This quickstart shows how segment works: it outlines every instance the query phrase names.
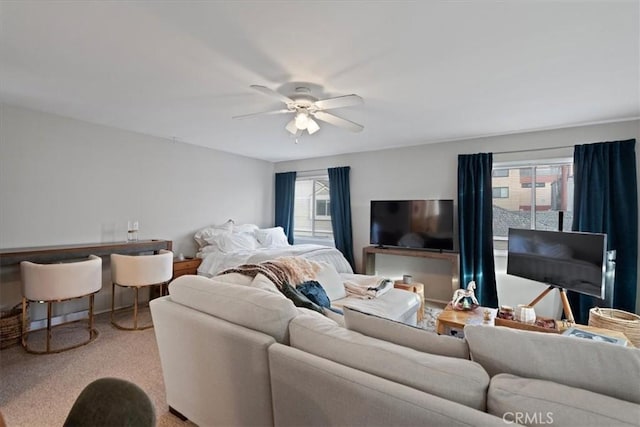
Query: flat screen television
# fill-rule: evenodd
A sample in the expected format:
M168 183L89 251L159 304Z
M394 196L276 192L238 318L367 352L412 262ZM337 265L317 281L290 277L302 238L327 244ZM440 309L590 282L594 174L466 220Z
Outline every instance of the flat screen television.
M389 200L387 201L371 201L370 218L370 243L379 246L387 246L431 250L454 250L454 216L453 200Z
M521 277L548 284L557 287L604 299L605 295L605 282L607 267L607 234L594 233L547 231L509 228L508 237L507 274Z

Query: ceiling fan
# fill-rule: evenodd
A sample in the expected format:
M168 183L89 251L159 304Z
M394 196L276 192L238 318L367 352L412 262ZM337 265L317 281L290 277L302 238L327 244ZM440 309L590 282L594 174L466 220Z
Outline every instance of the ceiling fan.
M252 88L266 95L277 99L286 104L284 109L234 116L233 119L242 119L265 115L287 114L292 113L296 116L285 126L286 130L297 137L302 135L305 129L311 135L318 131L320 127L315 119L355 132L362 132L363 126L359 124L324 111L333 109L362 104L363 100L360 96L353 94L319 100L311 95L309 87L303 86L296 87L295 92L291 97L285 96L267 87L258 85L251 85Z

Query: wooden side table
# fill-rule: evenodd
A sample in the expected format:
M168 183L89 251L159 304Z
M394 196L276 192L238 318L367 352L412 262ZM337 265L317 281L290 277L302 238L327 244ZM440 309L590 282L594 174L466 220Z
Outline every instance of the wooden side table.
M190 274L195 275L197 274L197 270L203 259L197 258L185 258L184 260L180 260L174 257L173 266L173 279L185 275Z
M420 305L419 309L417 313L417 322L422 321L424 316L424 305L425 301L424 294L424 284L420 283L416 283L414 282L410 284L405 284L402 280L398 280L394 282L394 288L402 289L419 294L420 300Z
M436 332L439 334L448 334L448 329L452 328L462 330L466 324L483 324L494 325L494 320L497 313L497 309L484 307L478 307L473 310L464 311L454 310L450 304L439 315L436 321ZM490 310L490 320L485 322L484 318L484 310Z

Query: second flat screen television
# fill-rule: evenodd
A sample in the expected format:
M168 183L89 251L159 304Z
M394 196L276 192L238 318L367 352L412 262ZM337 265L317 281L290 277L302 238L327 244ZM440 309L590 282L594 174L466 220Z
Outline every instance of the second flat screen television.
M372 245L437 250L454 250L454 233L453 200L392 200L390 201L371 201L370 241Z

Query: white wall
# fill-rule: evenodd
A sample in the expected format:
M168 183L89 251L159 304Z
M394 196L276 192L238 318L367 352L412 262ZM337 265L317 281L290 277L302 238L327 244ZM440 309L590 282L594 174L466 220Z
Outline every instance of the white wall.
M276 172L313 170L339 166L351 166L351 195L354 247L357 267L362 263L362 248L369 245L369 202L375 199L426 199L445 198L457 200L457 155L484 152L495 152L494 161L572 156L572 145L635 138L640 141L640 120L579 127L434 144L398 149L385 150L279 163L275 164ZM428 283L424 293L442 295L449 283L448 278L416 259L407 258L392 260L384 259L376 265L378 273L398 277L405 273L413 273L414 280ZM510 280L520 280L504 275L504 260L498 260L499 291L522 286L522 281L512 287ZM544 149L564 146L568 148L517 153L497 154L503 152ZM525 295L514 297L527 304L531 300ZM543 306L544 313L551 313L556 308ZM637 305L640 307L640 291ZM636 159L640 164L640 154Z
M6 105L0 105L0 248L81 243L125 241L127 219L137 219L140 224L139 239L157 238L173 240L174 252L194 256L196 249L192 235L200 228L232 218L239 223L251 222L263 226L273 226L273 164L209 149ZM15 268L3 268L1 272L0 306L9 306L21 294ZM96 296L102 308L110 296L110 285ZM105 284L109 283L108 270L105 274Z

